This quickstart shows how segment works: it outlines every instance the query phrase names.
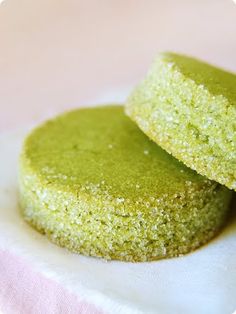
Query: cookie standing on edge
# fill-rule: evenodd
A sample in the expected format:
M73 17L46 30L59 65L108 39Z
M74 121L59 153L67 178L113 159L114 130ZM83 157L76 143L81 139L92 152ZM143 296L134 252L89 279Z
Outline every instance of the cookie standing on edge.
M126 112L150 138L171 154L199 173L232 189L236 190L236 75L222 70L192 58L172 53L163 53L157 57L146 78L134 91L127 101Z
M148 139L130 119L126 117L121 106L109 106L74 111L67 113L47 122L33 131L25 141L20 160L20 169L19 173L21 205L23 214L27 222L46 235L55 243L72 251L92 256L129 261L145 261L174 256L189 252L212 238L224 223L231 194L229 190L215 182L206 179L185 166Z

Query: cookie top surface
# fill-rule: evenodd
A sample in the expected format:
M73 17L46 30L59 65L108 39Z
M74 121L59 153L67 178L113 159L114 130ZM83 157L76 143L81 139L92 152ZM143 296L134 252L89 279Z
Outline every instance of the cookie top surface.
M194 58L179 54L168 52L159 55L157 59L159 59L167 63L171 66L175 67L177 71L182 73L185 77L190 79L194 81L197 85L201 85L207 89L211 94L216 95L221 95L229 100L229 105L232 105L236 107L236 75L214 66Z
M164 149L192 169L196 170L200 174L223 185L236 190L236 75L230 73L193 58L173 53L162 53L157 56L145 78L134 90L126 102L126 113L134 120L144 133Z
M123 198L136 199L140 197L177 193L187 189L190 183L200 189L211 182L188 168L149 139L123 112L123 106L105 106L77 110L63 114L45 123L34 130L26 139L21 157L23 164L30 168L32 173L40 178L42 184L49 184L74 191L81 189L99 189L107 192L122 201Z

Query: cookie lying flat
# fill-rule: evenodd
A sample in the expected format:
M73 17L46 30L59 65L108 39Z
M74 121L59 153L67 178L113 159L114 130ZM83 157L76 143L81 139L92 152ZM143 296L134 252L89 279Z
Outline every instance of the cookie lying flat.
M236 75L224 71L191 58L171 53L165 53L158 56L144 81L134 91L128 100L126 109L127 113L149 137L174 156L199 173L228 187L236 190Z
M225 221L231 192L217 183L206 179L185 166L148 139L130 119L126 117L121 106L108 106L89 109L82 109L64 114L44 124L32 132L25 141L20 160L20 186L21 206L25 219L38 230L44 233L54 242L71 250L82 254L127 261L145 261L174 256L191 251L213 237Z

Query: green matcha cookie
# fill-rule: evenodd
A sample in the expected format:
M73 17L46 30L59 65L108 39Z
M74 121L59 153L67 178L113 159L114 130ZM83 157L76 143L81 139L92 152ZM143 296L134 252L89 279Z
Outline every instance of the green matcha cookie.
M129 261L145 261L174 256L189 252L206 242L217 233L225 221L231 192L217 183L206 179L182 164L146 137L132 121L124 115L122 106L108 106L89 109L81 109L67 113L47 122L32 132L25 141L20 160L20 194L22 211L26 221L45 234L55 243L72 251L92 256Z
M149 137L174 156L199 173L228 187L236 190L236 75L224 71L192 58L171 53L165 53L158 56L144 81L134 91L128 100L126 109L127 113Z

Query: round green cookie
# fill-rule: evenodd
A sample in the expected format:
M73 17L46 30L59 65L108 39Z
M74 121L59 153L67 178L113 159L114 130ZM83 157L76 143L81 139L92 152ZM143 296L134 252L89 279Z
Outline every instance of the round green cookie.
M224 223L231 192L217 183L206 179L185 166L148 139L130 119L126 117L121 106L109 106L90 109L82 109L66 113L44 124L32 132L26 139L21 156L19 176L21 208L26 221L45 234L55 243L72 251L92 256L129 261L145 261L174 256L189 252L212 238Z
M146 78L134 91L127 101L126 112L149 137L174 156L199 173L232 189L236 190L236 75L224 71L192 58L171 53L163 53L157 57Z

